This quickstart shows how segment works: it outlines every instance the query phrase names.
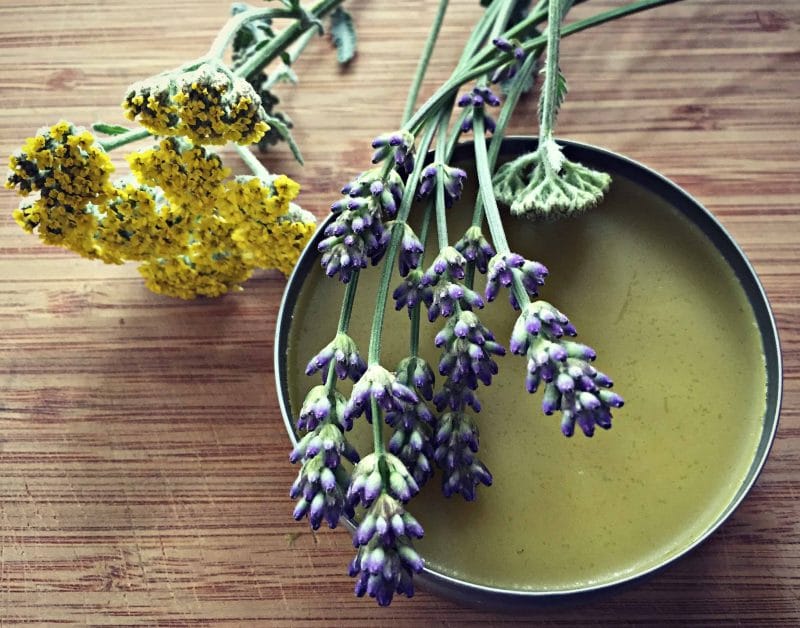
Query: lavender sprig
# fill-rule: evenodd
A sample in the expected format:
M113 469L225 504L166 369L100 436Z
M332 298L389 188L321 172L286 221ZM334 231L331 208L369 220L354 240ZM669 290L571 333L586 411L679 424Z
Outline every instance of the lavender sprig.
M349 575L356 578L355 592L358 597L368 595L376 599L380 606L389 606L396 592L410 597L414 595L413 575L423 570L423 561L412 545L412 539L422 538L423 530L419 523L406 511L400 501L385 493L379 496L365 514L355 533L353 544L359 550L348 568Z
M470 226L460 240L454 246L459 253L461 253L468 262L473 263L476 269L483 274L487 272L489 261L495 254L495 249L485 238L480 228L476 226Z
M366 369L366 364L362 358L354 341L345 333L339 332L330 343L323 348L320 352L309 361L305 371L306 375L311 375L321 370L323 383L326 382L329 365L333 365L336 376L342 380L348 378L355 382L362 376Z
M396 592L413 595L413 577L424 565L410 541L422 535L422 528L406 511L403 502L410 499L430 473L430 457L442 469L443 493L474 499L478 486L491 484L492 476L478 457L479 431L473 413L482 410L475 391L480 383L489 385L498 368L494 359L505 351L474 313L485 301L473 289L474 270L487 274L486 301L495 299L501 288L509 288L511 305L523 309L511 340L511 351L528 357L527 386L532 392L544 384L544 412L562 411L562 432L571 434L576 422L585 433L610 425L610 409L622 405L622 398L608 390L611 380L590 365L595 353L584 345L562 338L576 333L568 318L536 297L548 271L541 265L510 252L492 184L492 174L506 125L545 44L550 57L557 57L557 38L669 0L642 0L561 26L561 1L541 2L509 29L506 25L514 7L513 0L492 1L467 43L453 75L411 116L421 81L448 1L441 1L406 107L405 120L398 131L382 135L373 142L375 166L343 187L343 197L331 207L337 215L321 248L324 271L352 286L368 263L382 263L369 344L368 366L355 383L350 399L342 406L340 397L327 397L337 420L325 418L327 409L319 391L309 402L304 421L319 430L349 428L362 413L372 422L373 452L357 464L342 501L341 464L336 467L337 484L312 484L323 476L307 475L310 496L334 486L333 510L360 503L366 508L353 541L359 551L349 570L356 579L356 594L374 596L381 605L388 604ZM461 195L466 174L448 164L459 135L472 129L480 195L470 228L453 247L447 235L447 210ZM404 278L392 293L397 310L407 308L411 321L410 357L393 374L380 365L384 313L395 262ZM427 305L429 319L447 318L436 342L443 349L438 369L445 377L441 388L433 395L433 373L419 366L417 351L421 304ZM435 260L425 268L423 262L430 208L418 237L406 224L414 199L426 199L435 210L438 248ZM549 58L542 115L550 131L564 88L555 59ZM560 162L550 141L542 144L553 156L549 178L566 174L558 184L569 194L591 193L581 173L575 175L566 161ZM336 360L324 349L317 358L329 371L326 386L335 381L334 374L357 378L347 359ZM506 100L495 124L486 109L502 104L487 85L492 78L505 81ZM458 91L474 80L478 84L458 100L463 112L446 138ZM426 165L414 156L426 154L435 135L437 139L433 162ZM384 421L395 430L387 451L382 432ZM549 14L548 35L539 35L538 26ZM341 311L349 316L353 300L346 298ZM488 223L491 244L481 231L484 220ZM497 131L487 151L486 132ZM441 416L436 417L426 403L431 400ZM521 178L525 169L518 165L512 174ZM346 450L334 448L341 459Z
M538 290L544 283L545 278L548 274L548 269L539 262L528 260L516 253L502 253L494 256L489 262L485 292L486 299L491 302L496 298L501 287L509 288L516 278L524 288L529 297L538 296ZM512 289L509 293L509 300L514 310L519 310L520 306Z
M440 418L434 442L436 446L434 457L443 472L442 490L445 498L459 493L466 501L473 501L476 497L476 488L480 483L489 486L493 483L492 476L486 467L474 454L478 451L479 443L478 429L473 420L465 411L447 411Z
M397 369L397 380L412 389L419 397L417 403L407 403L401 411L388 411L385 416L386 423L395 429L389 443L389 451L397 456L404 464L418 485L422 486L433 475L433 426L436 418L424 401L433 399L434 374L430 366L422 359L416 356L409 356L400 362Z
M591 347L563 339L564 335L575 336L577 332L566 316L546 301L537 301L526 305L513 328L510 346L512 353L527 357L527 367L526 388L530 393L536 392L542 382L546 383L541 408L546 415L551 415L556 411L562 411L561 429L564 436L572 436L576 422L586 436L591 437L597 427L609 430L612 418L611 409L622 407L624 402L621 396L608 390L613 384L610 378L593 367L590 363L597 355Z
M298 500L292 516L298 520L307 516L312 529L318 529L324 518L332 529L336 527L342 515L351 518L355 513L346 498L346 494L349 478L341 466L342 457L354 463L360 459L357 451L347 442L340 427L332 422L326 422L319 425L300 440L290 455L290 461L294 463L302 461L298 475L290 490L289 497Z

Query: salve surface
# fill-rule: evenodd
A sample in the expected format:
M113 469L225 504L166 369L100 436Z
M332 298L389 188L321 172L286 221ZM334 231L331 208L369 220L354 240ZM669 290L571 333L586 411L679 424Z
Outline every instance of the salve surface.
M656 197L616 175L609 197L597 208L578 218L545 225L507 217L506 230L513 250L545 264L551 272L540 295L568 315L579 331L577 340L593 346L599 354L594 366L611 376L627 405L614 413L614 427L587 440L578 430L571 440L561 436L558 417L541 414L541 392L531 396L524 390L525 360L512 354L499 359L500 371L490 387L477 390L484 410L479 414L480 456L495 477L492 488L480 487L475 503L441 497L439 478L434 477L408 507L425 528L425 538L416 545L430 568L473 582L512 589L561 590L615 581L626 574L638 573L681 551L704 533L736 493L752 461L763 425L766 381L762 348L751 308L734 274L696 227ZM337 281L324 278L318 268L307 279L293 320L288 357L292 408L299 408L306 390L318 381L302 374L307 360L334 336L343 287ZM379 270L373 267L362 273L350 331L365 357ZM392 369L408 351L408 316L394 311L390 301L386 322L382 363ZM478 314L505 347L516 316L503 294ZM428 324L423 314L421 353L436 370L439 354L432 339L443 323ZM451 210L450 242L459 238L471 214L471 203ZM370 449L369 425L361 418L351 439L362 454Z

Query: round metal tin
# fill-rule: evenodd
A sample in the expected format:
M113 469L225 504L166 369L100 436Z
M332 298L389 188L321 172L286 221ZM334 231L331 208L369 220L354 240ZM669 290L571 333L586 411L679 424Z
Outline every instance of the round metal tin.
M755 482L768 456L778 425L782 393L782 362L777 328L767 297L756 273L742 250L728 232L711 213L679 186L642 164L607 150L578 142L559 140L567 158L614 175L623 176L664 200L702 231L727 262L737 277L752 307L763 346L767 373L766 410L760 440L746 477L719 516L696 541L679 553L648 569L599 585L566 590L548 591L504 589L468 582L428 568L417 576L417 582L427 590L459 601L467 605L516 610L543 604L578 599L625 585L651 575L677 560L700 544L722 525L740 504ZM280 408L290 440L296 445L296 436L293 425L295 415L290 403L287 367L288 345L295 307L308 273L318 261L317 247L329 218L318 230L302 254L287 284L278 315L274 348L276 383ZM512 137L503 141L501 157L511 158L536 149L537 139L528 137ZM452 161L456 163L470 160L472 153L471 143L458 145ZM352 531L354 523L347 521L348 526Z

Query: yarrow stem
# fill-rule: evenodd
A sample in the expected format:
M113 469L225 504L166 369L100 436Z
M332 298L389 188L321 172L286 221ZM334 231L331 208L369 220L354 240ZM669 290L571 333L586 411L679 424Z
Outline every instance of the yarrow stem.
M266 167L255 155L252 151L245 147L235 144L235 148L238 154L253 173L255 175L267 179L271 177L271 174Z
M343 0L321 0L304 13L305 19L299 19L282 31L267 45L251 57L235 70L236 74L243 77L248 77L259 72L276 58L306 31L312 28L320 28L313 21L327 14L337 7L342 4Z
M237 34L240 28L250 21L259 19L270 18L289 18L294 16L295 12L284 9L269 8L267 9L257 9L249 7L246 10L231 17L225 25L220 31L215 39L212 43L205 58L212 59L221 60L227 47Z
M146 129L134 129L124 133L99 141L98 143L107 153L118 148L131 143L152 136L151 132Z

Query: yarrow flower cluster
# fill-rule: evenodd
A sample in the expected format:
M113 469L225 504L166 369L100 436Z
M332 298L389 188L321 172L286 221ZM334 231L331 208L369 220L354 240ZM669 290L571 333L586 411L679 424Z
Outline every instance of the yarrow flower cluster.
M247 80L232 74L220 65L205 63L195 70L179 73L176 80L171 74L154 77L131 85L123 103L126 117L132 121L136 121L155 134L184 136L193 142L203 144L222 144L233 142L243 145L251 144L259 141L269 128L267 117L259 96Z
M318 19L335 8L336 4L309 10L295 3L281 9L235 6L233 16L203 57L129 86L122 105L126 117L142 126L132 129L98 122L93 129L108 136L101 140L89 131L65 121L42 129L11 156L6 188L16 189L24 198L13 217L27 232L36 232L44 243L63 246L86 257L116 264L136 260L147 287L156 292L187 299L199 296L217 296L236 289L258 269L277 269L288 276L316 227L315 217L293 203L300 186L287 177L270 174L243 146L259 142L273 123L299 158L299 152L289 134L285 116L272 117L263 107L261 92L271 98L262 70L271 60L281 56L288 63L305 47L287 49L303 34L317 29ZM109 152L153 135L155 144L126 155L132 175L112 182ZM211 146L230 144L238 150L255 176L234 176ZM269 25L275 15L297 19L297 26L279 36ZM231 43L234 51L233 69L222 60Z

